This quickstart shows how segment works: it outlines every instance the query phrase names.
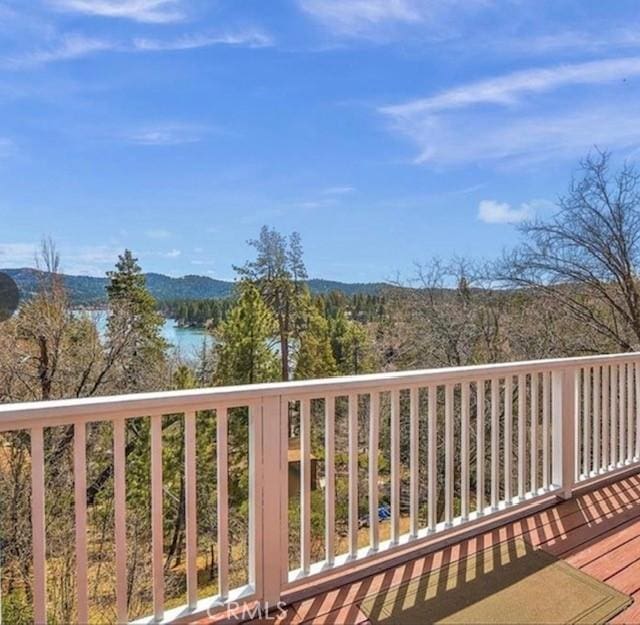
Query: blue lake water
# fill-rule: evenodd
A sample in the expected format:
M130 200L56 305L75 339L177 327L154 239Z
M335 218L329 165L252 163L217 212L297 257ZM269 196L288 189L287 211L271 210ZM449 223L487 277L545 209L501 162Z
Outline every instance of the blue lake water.
M211 346L213 339L205 330L197 328L179 327L173 319L165 319L161 330L163 338L177 351L184 357L192 357L197 355L201 349L204 341L206 341L208 346ZM101 335L104 336L106 328L106 315L105 311L99 310L80 310L77 314L87 315L93 319Z

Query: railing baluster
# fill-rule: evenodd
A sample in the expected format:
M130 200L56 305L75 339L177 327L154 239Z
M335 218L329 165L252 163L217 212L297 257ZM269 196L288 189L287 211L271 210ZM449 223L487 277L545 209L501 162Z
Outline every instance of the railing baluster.
M543 372L543 384L542 399L543 403L542 416L542 435L543 441L542 445L543 465L542 477L543 481L543 488L548 488L550 484L549 466L550 462L550 440L549 417L550 387L550 372Z
M617 436L618 412L618 385L617 366L612 364L610 372L611 376L610 401L610 458L611 466L615 467L618 463Z
M575 418L573 439L574 443L573 448L574 476L576 483L580 478L580 470L582 454L580 452L580 412L581 398L580 391L581 373L582 369L579 367L574 370L573 402L575 409Z
M531 439L530 460L530 468L531 490L535 495L538 489L538 431L539 409L539 374L535 372L531 374L531 428L530 435Z
M491 390L491 506L494 511L498 508L499 494L499 394L499 380L494 378L490 380Z
M526 466L525 462L526 458L525 432L526 412L526 378L525 374L519 374L518 377L518 465L518 496L520 499L524 498L526 490Z
M512 497L513 448L513 375L507 375L505 379L504 396L505 405L504 414L505 421L504 428L504 452L505 456L504 463L504 497L507 504L511 503Z
M626 460L626 375L626 365L621 363L619 371L619 404L618 406L619 410L618 414L619 422L618 430L619 436L619 441L618 462L621 466L625 464Z
M469 483L470 479L469 468L470 461L469 452L469 447L470 435L469 431L470 411L470 392L469 383L465 381L461 386L461 516L464 521L469 517Z
M301 569L303 573L308 574L310 569L311 555L311 439L310 435L311 423L311 400L300 401L300 449L301 453L300 470L300 491L301 515L300 519L301 545L300 551L301 559Z
M268 590L264 583L264 572L260 567L260 563L264 557L264 541L258 534L258 528L263 526L263 516L269 507L261 499L264 487L263 481L269 469L268 465L260 455L264 442L262 407L261 402L253 401L248 404L248 470L249 474L248 487L248 551L247 564L249 585L258 591L262 590L265 597ZM278 446L273 446L271 452L277 457ZM279 538L270 535L270 540L277 543ZM273 423L269 426L278 430L277 424ZM268 496L273 498L273 494L269 493ZM278 558L273 561L277 562Z
M229 592L229 514L228 479L228 410L226 406L216 409L216 445L217 477L217 502L218 524L218 582L220 599L227 600Z
M484 423L485 401L485 383L483 379L476 382L476 407L477 411L476 416L476 432L477 448L476 453L477 488L476 493L477 507L477 511L480 515L484 512L485 504L485 428Z
M280 465L278 473L281 485L280 492L280 544L282 545L280 566L281 572L278 589L280 592L281 585L287 582L290 568L289 557L289 532L290 528L289 517L289 492L288 475L289 465L288 461L289 439L289 402L287 398L281 395L275 400L268 398L263 399L263 409L266 404L268 410L267 415L279 415L279 424L274 427L279 433ZM272 447L273 453L277 453L278 447ZM286 472L288 479L281 479ZM263 580L267 584L271 587L269 581ZM262 429L264 433L268 426Z
M333 565L335 557L335 439L335 399L332 395L325 399L325 478L326 482L325 493L325 554L327 565Z
M635 372L635 446L634 459L636 460L640 459L640 362L636 362L634 366Z
M413 386L410 390L410 536L414 538L418 535L419 483L419 389Z
M197 559L197 498L196 445L196 412L187 412L184 416L185 458L185 493L186 559L187 603L189 609L193 609L197 606L198 596Z
M31 503L32 525L33 575L33 618L35 625L44 625L47 621L46 559L45 493L45 468L44 445L44 433L42 425L31 429L31 460L32 484Z
M435 531L437 520L437 435L437 400L436 396L437 390L437 386L431 385L428 389L428 526L431 531Z
M604 366L602 372L602 454L601 469L605 471L609 468L610 446L610 405L609 394L610 370L610 366Z
M351 558L355 558L358 550L358 394L350 394L348 401L348 462L349 484L348 488L349 506L348 529L349 527L349 554Z
M633 457L633 391L634 387L633 376L633 366L630 362L627 367L627 464L629 464Z
M599 473L601 449L600 451L601 413L601 368L597 366L593 368L593 474Z
M400 456L400 395L398 390L394 389L391 393L391 441L391 513L391 543L396 545L399 541L400 531L400 479L401 475Z
M445 387L445 520L447 526L451 525L453 517L453 480L454 482L453 452L453 385L447 384Z
M114 421L113 428L114 468L114 519L115 541L115 568L116 590L116 619L118 624L128 623L127 588L127 542L126 509L126 422L124 418L118 418Z
M77 421L74 425L74 491L75 525L76 575L77 597L77 622L81 624L89 624L88 594L87 530L86 485L86 423Z
M591 467L591 377L590 367L586 367L582 369L582 377L583 406L582 417L583 439L583 463L582 472L585 478L590 475Z
M378 498L378 477L379 431L380 409L380 397L378 392L372 392L370 396L370 416L369 439L369 521L370 547L373 551L377 551L379 547L379 522L378 511L379 505Z
M156 620L161 621L164 615L164 582L163 497L163 472L162 449L162 415L152 415L151 420L151 477L152 537L152 579L154 615Z

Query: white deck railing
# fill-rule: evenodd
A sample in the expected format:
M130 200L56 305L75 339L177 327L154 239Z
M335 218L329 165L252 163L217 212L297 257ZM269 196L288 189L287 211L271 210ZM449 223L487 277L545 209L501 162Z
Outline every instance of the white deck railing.
M328 573L348 573L367 560L431 540L454 527L470 526L499 512L509 511L548 493L569 498L576 484L636 463L640 455L640 353L415 371L310 381L0 406L0 431L30 430L32 471L33 597L35 623L47 622L44 430L53 426L74 425L75 543L77 586L77 621L87 623L89 614L86 488L87 484L86 425L103 420L113 424L115 588L117 622L128 621L127 592L126 420L147 415L151 421L152 580L153 614L147 621L169 621L196 614L242 599L274 605L285 593ZM186 506L186 594L184 607L165 610L164 573L162 415L181 414L184 419ZM196 415L197 411L215 411L217 439L216 469L218 596L199 599L197 565ZM248 586L230 588L228 410L241 406L249 410L249 541ZM312 548L312 463L320 452L312 450L312 428L322 428L324 549L320 557ZM291 499L299 509L299 562L290 566L289 524L290 512L288 451L291 421L300 445L300 495ZM336 535L336 426L346 446L339 457L346 458L346 533L343 548ZM389 498L390 520L379 521L380 501ZM380 470L380 458L389 455L388 471ZM359 501L365 500L368 513L365 525ZM363 474L368 488L359 494ZM381 449L381 440L390 440L390 448Z

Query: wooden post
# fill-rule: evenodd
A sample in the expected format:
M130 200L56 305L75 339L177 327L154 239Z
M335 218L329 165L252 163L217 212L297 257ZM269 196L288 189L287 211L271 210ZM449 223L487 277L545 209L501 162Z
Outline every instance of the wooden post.
M552 483L559 488L558 496L564 499L571 498L576 477L575 472L576 399L575 397L577 369L572 367L553 371L552 377Z

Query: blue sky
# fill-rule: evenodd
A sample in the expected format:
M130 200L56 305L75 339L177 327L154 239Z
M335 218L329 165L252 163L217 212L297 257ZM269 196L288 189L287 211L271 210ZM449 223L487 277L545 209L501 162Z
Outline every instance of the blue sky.
M43 235L56 239L65 272L99 275L109 268L123 247L132 247L146 270L179 275L194 273L229 279L249 252L244 241L255 236L262 224L302 233L309 270L312 276L357 281L411 276L413 262L454 255L489 258L518 241L516 222L531 216L549 215L582 158L594 144L613 152L617 160L637 158L640 141L640 16L636 0L609 3L578 0L70 0L0 0L0 267L33 265L34 249Z

